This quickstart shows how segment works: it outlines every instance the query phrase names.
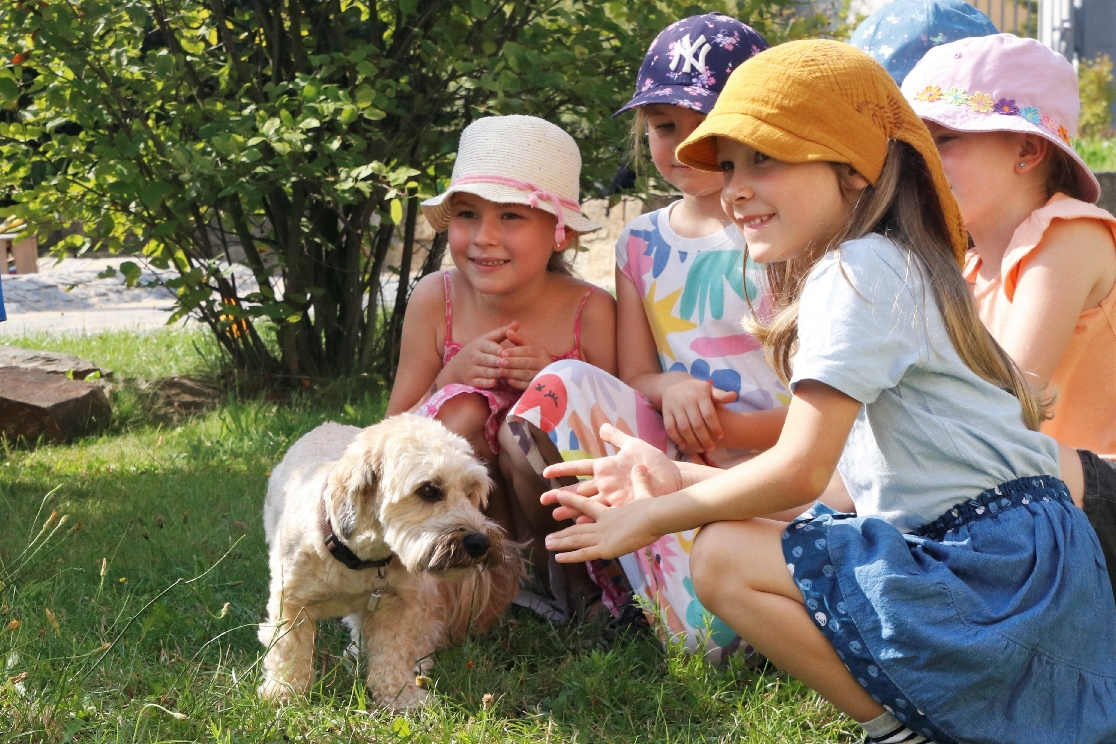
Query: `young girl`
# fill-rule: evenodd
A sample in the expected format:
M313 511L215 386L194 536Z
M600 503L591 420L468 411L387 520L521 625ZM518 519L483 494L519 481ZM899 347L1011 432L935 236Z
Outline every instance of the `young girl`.
M528 115L481 118L463 131L450 185L446 192L421 204L425 215L435 230L449 230L448 242L455 269L423 278L413 292L404 319L400 361L386 415L412 410L437 418L470 441L477 455L493 466L499 449L496 433L507 411L541 368L558 359L580 359L615 373L614 303L609 294L571 276L563 255L577 235L600 228L582 215L578 204L580 156L575 140L552 123ZM499 489L490 496L489 513L514 535L512 517Z
M537 499L547 486L537 475L548 462L604 455L605 447L595 433L606 420L655 444L673 458L689 457L727 467L775 443L785 413L786 391L764 359L760 344L742 329L741 319L750 313L749 302L761 310L769 306L760 270L753 263L745 269L744 242L720 207L721 176L689 168L674 159L674 149L706 117L732 70L768 45L753 29L727 16L714 13L683 19L661 32L647 52L637 80L636 95L618 112L635 111L634 134L638 151L645 136L657 172L683 196L666 208L640 216L624 229L617 244L618 359L620 380L577 363L558 363L544 370L510 414L504 461L516 493L537 529L536 573L549 575L541 537L560 527ZM687 563L692 534L669 535L647 550L621 560L625 575L675 640L684 641L689 649L706 648L715 657L739 644L733 632L706 612L694 596ZM623 600L607 576L597 571L605 602L615 611Z
M1116 584L1116 465L1095 455L1116 456L1116 218L1093 205L1099 195L1098 182L1070 145L1080 108L1075 70L1064 58L1034 40L1004 34L955 42L931 51L913 70L903 92L934 135L947 176L973 241L964 273L973 286L981 319L1034 385L1053 394L1053 416L1041 429L1062 443L1079 449L1088 487L1082 504L1101 540L1114 588Z
M634 467L636 499L614 508L565 490L555 496L595 521L570 527L546 541L563 562L629 553L667 533L702 525L691 559L695 587L702 602L776 664L805 682L863 725L869 742L1108 742L1116 740L1116 619L1094 599L1111 595L1097 539L1059 477L1058 443L1037 431L1045 407L981 323L959 267L968 239L930 136L883 68L852 46L825 40L787 43L754 57L734 74L710 116L678 150L682 163L724 171L723 201L756 260L766 264L778 301L777 313L760 335L794 393L783 432L776 446L727 472L678 465L669 478L638 444L610 432L626 456L652 461L660 475L656 486L643 466ZM838 467L856 505L856 516L818 506L789 524L754 517L810 502L820 492ZM611 464L568 463L547 469L550 477L615 470L619 456Z

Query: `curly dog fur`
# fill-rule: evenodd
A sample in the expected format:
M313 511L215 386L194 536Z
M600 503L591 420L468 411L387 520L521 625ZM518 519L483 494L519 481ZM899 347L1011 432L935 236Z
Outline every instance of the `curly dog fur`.
M482 512L492 483L483 465L474 458L469 443L433 420L404 413L364 429L327 422L295 442L270 478L264 512L271 576L267 621L260 626L259 639L267 648L260 697L281 701L306 692L313 680L313 648L317 619L343 616L367 651L367 687L380 704L401 710L422 704L428 692L416 684L416 676L435 649L461 641L469 630L487 631L515 596L524 567L517 547ZM360 561L391 561L380 568L352 569L335 557L325 543L329 529Z

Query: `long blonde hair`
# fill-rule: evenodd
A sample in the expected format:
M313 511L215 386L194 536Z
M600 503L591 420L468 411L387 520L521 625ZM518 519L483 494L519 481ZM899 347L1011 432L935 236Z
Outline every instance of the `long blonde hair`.
M749 329L763 344L769 362L785 383L789 381L798 342L799 303L804 284L813 267L828 251L837 250L841 243L878 231L908 252L911 262L930 288L954 348L968 367L983 379L1019 398L1027 427L1035 431L1047 417L1048 402L1035 391L1006 352L998 344L980 320L970 288L958 268L945 218L939 200L927 197L936 193L928 168L920 154L910 145L892 138L879 180L860 194L844 228L823 246L809 246L801 258L766 265L767 279L776 310L774 317L766 323L749 318ZM851 189L847 165L837 169L843 192Z

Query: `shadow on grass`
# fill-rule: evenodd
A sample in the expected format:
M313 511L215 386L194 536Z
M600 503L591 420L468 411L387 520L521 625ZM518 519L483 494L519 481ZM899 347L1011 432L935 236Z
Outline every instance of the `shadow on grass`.
M261 648L255 636L266 599L268 572L261 513L269 470L298 436L326 420L365 426L382 416L382 398L355 387L308 394L283 402L231 399L212 412L169 427L139 423L67 446L0 450L0 561L16 555L44 517L35 517L44 494L59 487L45 507L81 521L82 527L57 548L39 555L33 568L19 583L0 588L0 743L50 741L397 741L514 742L659 741L852 742L850 724L800 686L774 674L756 674L736 659L723 672L679 653L666 653L650 633L604 641L599 624L555 626L522 610L512 609L489 635L438 653L432 673L434 692L427 708L402 716L377 709L364 691L363 678L341 655L349 639L337 620L321 623L316 662L319 678L307 699L282 708L261 704L255 694ZM156 597L175 582L205 574L202 578Z

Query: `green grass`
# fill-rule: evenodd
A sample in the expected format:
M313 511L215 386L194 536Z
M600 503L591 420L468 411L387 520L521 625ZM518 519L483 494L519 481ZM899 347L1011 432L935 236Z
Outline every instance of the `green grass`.
M348 638L337 622L324 623L318 645L319 678L307 699L284 708L263 705L255 696L262 648L254 635L264 607L268 577L260 512L267 475L289 444L325 419L366 426L383 415L380 388L361 382L311 390L290 401L231 400L218 409L175 426L157 425L136 410L105 433L66 446L0 447L0 573L7 583L0 591L0 742L319 742L326 741L429 742L853 742L855 726L799 684L773 672L758 674L738 659L723 670L663 648L651 634L610 638L594 624L556 626L513 608L488 636L438 653L432 674L434 694L425 710L400 717L375 708L352 669L339 657ZM162 331L153 335L107 334L92 338L31 339L53 348L79 353L129 376L212 371L213 356L199 357L192 346L206 350L205 338ZM53 510L70 519L20 571L20 555Z
M1116 138L1103 139L1098 138L1094 139L1077 140L1075 148L1090 169L1094 171L1116 171Z

